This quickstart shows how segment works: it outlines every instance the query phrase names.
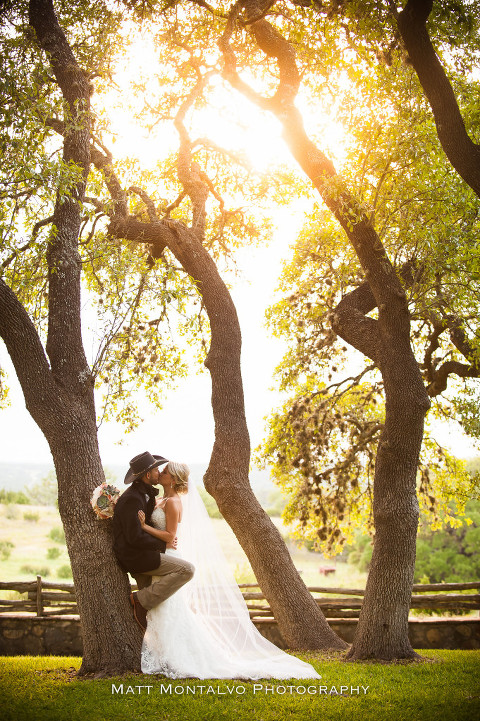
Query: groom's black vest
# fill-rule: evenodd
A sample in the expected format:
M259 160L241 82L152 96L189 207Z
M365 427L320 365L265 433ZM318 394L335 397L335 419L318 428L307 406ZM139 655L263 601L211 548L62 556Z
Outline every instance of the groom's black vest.
M165 542L152 536L142 529L138 517L138 511L142 510L145 514L147 524L155 506L155 496L158 495L158 490L138 479L120 496L116 504L113 519L113 527L114 541L113 548L116 558L123 569L133 575L156 569L160 564L160 553L165 552L166 546Z

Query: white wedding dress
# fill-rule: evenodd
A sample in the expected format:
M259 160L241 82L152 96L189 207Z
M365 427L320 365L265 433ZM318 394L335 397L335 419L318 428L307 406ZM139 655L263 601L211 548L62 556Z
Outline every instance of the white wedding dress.
M147 617L147 628L142 647L141 664L142 672L148 674L158 674L174 679L187 678L210 679L239 679L254 680L266 678L285 679L321 678L311 665L285 653L262 636L250 620L247 607L230 571L223 566L224 558L210 523L209 538L195 539L197 548L201 545L205 562L193 552L194 559L188 556L182 538L186 533L185 512L178 529L179 551L167 549L167 554L174 554L198 564L194 578L177 592L155 608L149 611ZM156 508L151 517L152 525L161 530L166 528L164 509ZM220 569L227 579L216 580ZM215 568L212 581L212 563Z

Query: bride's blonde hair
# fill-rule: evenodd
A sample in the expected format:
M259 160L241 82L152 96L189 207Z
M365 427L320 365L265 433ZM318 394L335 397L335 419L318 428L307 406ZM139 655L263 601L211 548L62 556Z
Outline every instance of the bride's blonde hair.
M190 471L188 466L185 464L172 461L169 461L167 465L167 469L174 478L173 489L179 494L188 492L189 475Z

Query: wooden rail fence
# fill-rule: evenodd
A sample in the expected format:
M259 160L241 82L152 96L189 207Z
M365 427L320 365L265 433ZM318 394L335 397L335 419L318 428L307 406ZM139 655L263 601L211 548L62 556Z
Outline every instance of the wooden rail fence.
M18 614L34 614L38 616L58 616L68 614L78 614L74 587L73 583L50 583L37 576L36 580L31 582L0 582L0 591L17 592L24 597L14 599L0 598L0 612L8 612ZM480 580L466 583L414 584L410 608L420 610L455 613L461 611L469 611L480 610ZM308 587L327 619L346 618L358 618L363 600L364 590L320 587ZM260 588L255 584L240 584L240 588L249 609L250 617L256 621L274 621L273 614L261 591L249 590ZM468 591L471 593L458 593L462 591Z
M480 581L464 583L449 583L417 584L413 586L410 608L429 611L444 612L451 612L480 610ZM348 589L316 586L308 588L327 619L346 618L358 618L360 613L365 589ZM265 600L262 592L249 592L242 589L256 588L242 583L241 588L252 618L259 621L262 617L271 620L273 615L269 606L261 603ZM458 593L462 591L474 591L478 593ZM328 596L320 595L315 594L328 594Z

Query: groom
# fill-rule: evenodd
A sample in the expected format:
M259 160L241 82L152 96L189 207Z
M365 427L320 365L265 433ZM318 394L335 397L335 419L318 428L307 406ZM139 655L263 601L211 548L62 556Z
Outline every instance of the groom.
M125 477L124 484L133 484L118 499L113 517L114 553L121 567L135 577L139 591L130 595L134 617L144 632L147 626L146 617L147 612L168 598L193 577L194 569L192 564L175 556L165 555L166 543L142 530L137 511L143 510L148 524L155 505L155 497L159 492L154 486L160 482L159 466L169 462L163 457L145 452L130 460L130 468ZM152 576L159 577L152 584Z

